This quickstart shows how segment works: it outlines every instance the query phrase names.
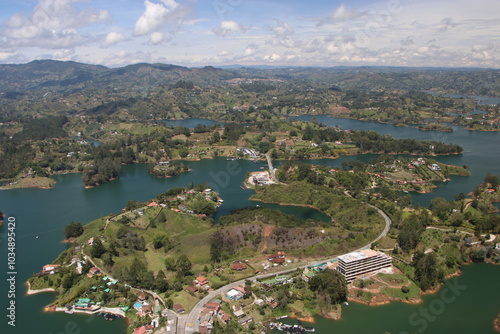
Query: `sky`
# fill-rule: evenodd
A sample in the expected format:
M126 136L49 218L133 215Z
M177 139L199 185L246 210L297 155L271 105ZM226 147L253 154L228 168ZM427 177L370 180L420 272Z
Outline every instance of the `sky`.
M38 59L70 60L113 67L118 67L141 62L174 64L186 66L259 65L282 66L361 66L475 67L500 68L500 0L353 0L347 1L323 0L55 0L0 0L0 63L24 63Z

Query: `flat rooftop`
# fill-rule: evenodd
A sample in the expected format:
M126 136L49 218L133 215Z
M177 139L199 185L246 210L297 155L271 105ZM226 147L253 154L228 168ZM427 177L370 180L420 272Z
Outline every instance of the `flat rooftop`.
M354 252L339 256L339 260L343 261L343 262L347 263L367 258L376 256L382 254L378 252L371 249L365 249L365 250Z

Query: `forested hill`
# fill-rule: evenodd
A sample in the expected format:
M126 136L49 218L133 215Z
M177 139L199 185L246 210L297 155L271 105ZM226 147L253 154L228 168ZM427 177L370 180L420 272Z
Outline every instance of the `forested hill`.
M190 68L179 66L163 64L153 64L141 63L118 68L108 68L103 66L84 64L71 61L37 60L26 64L10 65L0 65L0 97L15 98L27 94L53 92L61 92L70 93L100 90L128 90L135 87L139 89L148 89L165 85L172 85L184 81L188 81L198 85L218 84L225 80L237 77L235 73L209 66L202 68Z
M208 87L223 84L240 84L251 78L253 83L262 81L295 83L317 86L331 86L331 90L346 91L353 89L371 91L406 90L437 90L452 93L491 96L500 96L500 89L498 85L500 78L500 70L494 69L411 68L393 67L355 67L309 68L303 67L259 69L255 68L243 68L227 70L208 66L201 68L191 68L173 65L140 63L119 68L109 68L104 66L85 64L72 61L38 60L25 64L8 64L0 65L0 98L15 99L26 95L43 94L50 92L70 93L101 90L105 92L110 90L115 91L146 90L167 85L174 85L180 82Z
M252 69L239 68L238 73L245 75L268 77L327 85L331 85L331 89L346 91L352 90L361 91L390 91L394 90L413 91L439 90L457 94L489 96L500 96L500 69L444 68L416 68L394 67L368 67L304 68Z

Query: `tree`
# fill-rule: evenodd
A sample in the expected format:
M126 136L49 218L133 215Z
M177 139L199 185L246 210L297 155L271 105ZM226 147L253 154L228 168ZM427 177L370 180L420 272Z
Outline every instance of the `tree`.
M420 237L425 228L422 224L418 216L413 214L406 219L405 219L401 225L399 234L397 239L399 245L403 250L408 252L416 247L420 239Z
M104 253L102 256L103 263L105 267L110 268L114 265L115 261L114 263L113 257L111 253Z
M271 159L275 160L279 158L279 155L276 149L273 149L271 153Z
M122 159L122 163L127 164L132 164L136 158L136 156L132 148L130 146L123 151Z
M451 210L451 207L447 200L441 197L436 197L431 200L429 205L429 209L435 214L436 214L439 219L443 221L447 218L448 214Z
M188 203L189 208L195 213L202 214L204 214L210 217L215 213L216 209L214 203L204 198L196 198L194 199Z
M179 276L186 276L189 274L192 267L192 263L191 262L185 254L183 254L177 259L176 264L176 269Z
M158 214L157 218L160 223L165 223L167 220L165 213L164 214L163 210Z
M491 173L489 173L485 176L484 181L486 183L492 184L491 185L491 187L495 189L500 185L500 181L499 177Z
M318 293L320 297L324 300L328 300L330 305L337 304L343 302L347 300L347 284L343 276L339 272L327 269L322 272L316 275L310 279L309 284L309 288L313 291Z
M171 258L167 258L164 260L165 266L165 268L169 271L174 271L176 268L176 263L175 259Z
M211 141L214 143L218 143L220 140L220 133L218 131L214 131L212 135L212 137Z
M210 253L211 261L215 263L220 263L222 259L222 254L223 240L224 240L222 232L218 229L212 235L210 245Z
M100 258L106 251L100 239L95 237L90 252L91 257L96 258Z
M66 225L64 232L66 239L79 237L79 236L83 234L84 230L82 224L77 222L71 222L70 224ZM1 217L0 219L1 221Z
M174 304L173 300L169 298L169 299L166 300L166 306L169 310L170 309L172 308Z
M425 254L422 252L418 252L414 255L412 264L415 269L415 281L420 288L424 291L434 286L441 281L444 277L444 273L442 268L435 253Z
M181 147L178 151L180 157L183 158L187 157L189 153L189 149L184 147L182 149Z
M64 289L68 289L72 287L74 285L74 281L77 279L76 275L74 271L72 271L72 272L65 276L63 280L62 281L62 286Z
M165 273L161 270L160 270L156 277L155 282L155 289L162 293L167 291L169 287L168 281L167 281Z
M153 247L156 249L158 249L164 246L168 241L168 236L164 234L158 234L160 235L156 235L153 241Z

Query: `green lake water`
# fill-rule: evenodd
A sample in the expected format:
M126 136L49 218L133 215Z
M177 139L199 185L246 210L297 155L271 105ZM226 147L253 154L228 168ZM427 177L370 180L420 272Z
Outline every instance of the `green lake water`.
M145 165L124 166L120 179L92 189L83 189L80 174L59 175L55 177L57 184L54 189L18 189L0 192L0 211L16 219L16 328L7 324L8 286L7 281L7 223L0 227L0 265L5 277L0 284L0 308L3 312L0 324L0 333L94 333L124 333L125 322L121 320L108 322L96 317L58 313L44 313L42 308L53 300L53 293L25 296L26 288L23 282L44 265L50 263L67 245L61 243L64 226L73 221L86 223L105 215L120 211L130 199L145 201L172 187L208 182L212 188L220 193L225 202L216 215L216 219L236 208L259 205L278 209L301 218L329 219L314 209L258 203L248 200L253 191L239 188L248 172L258 170L264 165L242 160L234 161L219 159L197 161L188 163L193 170L174 178L158 179L148 174ZM469 177L454 177L452 182L440 183L432 194L412 195L414 201L426 205L435 195L451 199L460 192L469 192L483 179L488 171L500 175L500 134L491 132L475 132L456 127L454 133L440 133L373 123L317 116L320 122L331 125L338 125L346 129L371 129L400 138L433 139L458 144L464 147L465 154L437 157L437 160L451 164L468 165L473 175ZM468 287L454 303L446 304L446 310L429 325L425 332L490 333L493 317L500 307L498 292L499 266L474 265L463 268ZM407 318L420 306L396 303L374 308L353 304L346 308L343 319L338 323L318 318L316 327L324 333L382 333L386 330L396 334L400 331L417 332L421 327L412 327ZM343 159L368 159L375 155L363 155L330 160L311 161L339 167ZM452 331L439 331L451 325L452 319L462 324ZM380 318L385 322L372 328L368 319ZM480 307L482 316L470 316ZM439 295L425 297L426 303L431 301ZM476 328L486 329L476 332Z

